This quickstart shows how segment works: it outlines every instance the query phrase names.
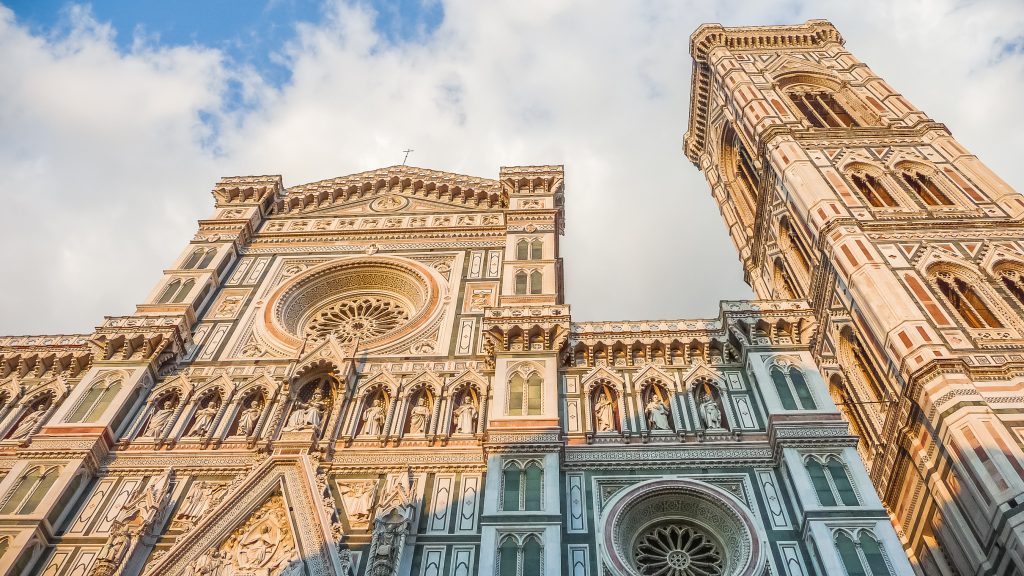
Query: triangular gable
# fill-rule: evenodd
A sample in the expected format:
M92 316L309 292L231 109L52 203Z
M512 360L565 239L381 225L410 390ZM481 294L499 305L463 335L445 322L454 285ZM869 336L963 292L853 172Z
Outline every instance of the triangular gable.
M347 345L342 345L333 334L322 342L302 355L294 367L292 379L296 379L315 370L322 369L335 373L340 381L344 382L348 374L352 372L353 357L355 352L355 346L351 344Z
M618 375L604 367L596 367L589 373L582 378L581 382L585 387L589 388L589 385L600 379L605 379L609 380L619 388L621 388L625 381Z
M397 195L402 198L414 197L435 201L448 206L481 209L500 209L508 207L508 194L503 191L499 182L495 180L402 165L389 167L300 185L289 188L275 206L278 213L303 213L371 198L376 199Z
M647 365L633 376L633 382L641 382L645 379L651 377L659 379L666 384L670 384L674 382L674 379L658 367L654 365Z
M429 371L423 370L407 380L406 389L410 388L422 383L427 383L435 395L440 394L442 388L444 383L437 375Z
M457 389L467 382L475 383L482 392L486 391L488 382L481 374L472 368L458 374L448 385L448 387L451 391Z
M389 372L381 371L370 377L359 385L360 391L364 391L378 385L384 386L392 397L397 394L398 386L398 382Z
M696 362L694 367L683 376L682 382L685 389L689 389L694 381L700 379L707 379L711 381L721 388L723 388L727 385L721 375L710 369L702 362Z
M144 571L145 575L192 573L214 560L219 560L222 566L231 566L239 573L259 573L278 574L301 560L309 573L330 573L327 565L333 563L325 551L335 546L328 546L318 521L320 517L310 495L318 491L305 485L305 478L310 475L302 462L279 464L267 459L247 474L244 479L229 488L224 498L189 531L179 537L167 553L151 563ZM292 519L292 515L310 519L309 525L301 526Z

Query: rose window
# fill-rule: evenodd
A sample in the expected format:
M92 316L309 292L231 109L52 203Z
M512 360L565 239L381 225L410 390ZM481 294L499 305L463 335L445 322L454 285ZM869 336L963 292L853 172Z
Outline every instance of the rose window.
M340 342L348 342L356 340L365 341L374 339L385 335L404 325L410 318L410 313L403 304L394 299L375 297L359 297L334 303L318 311L308 320L304 331L305 335L314 341L323 340L333 333Z
M719 576L723 574L723 564L721 555L715 543L701 531L672 524L656 528L643 535L637 540L635 550L635 562L643 576Z

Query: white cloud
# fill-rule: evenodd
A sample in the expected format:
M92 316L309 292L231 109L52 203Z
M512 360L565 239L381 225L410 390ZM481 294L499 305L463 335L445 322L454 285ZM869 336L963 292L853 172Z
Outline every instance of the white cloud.
M288 185L399 163L404 148L415 148L409 164L494 178L500 164L565 163L567 180L567 234L563 241L568 299L579 319L713 316L719 299L749 297L736 256L702 178L680 153L689 99L688 35L703 21L719 21L727 25L792 22L821 17L833 19L851 50L933 117L948 124L956 136L1020 190L1024 172L1016 159L1014 134L1024 130L1015 97L1024 85L1024 55L1001 47L1019 45L1024 9L1018 2L740 2L714 6L703 2L509 2L497 4L459 0L445 3L445 21L426 43L389 45L374 33L371 13L344 3L331 9L323 23L301 26L299 40L282 50L294 76L283 89L269 88L210 48L166 48L141 41L129 54L115 50L108 30L80 10L72 15L76 31L64 40L32 36L0 8L0 165L7 177L5 224L0 233L7 256L0 291L0 333L87 331L106 314L128 313L142 299L213 207L207 190L220 175L281 173ZM225 83L242 76L255 105L242 112L224 112ZM214 113L221 121L216 155L205 144L211 137L198 112Z

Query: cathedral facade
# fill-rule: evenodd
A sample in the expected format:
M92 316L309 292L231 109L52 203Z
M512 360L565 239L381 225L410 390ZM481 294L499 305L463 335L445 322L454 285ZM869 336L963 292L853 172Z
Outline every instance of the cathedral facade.
M802 25L747 28L700 27L690 40L695 72L684 152L705 174L758 300L723 302L712 319L577 322L564 298L559 239L563 232L566 186L561 166L504 166L493 179L398 166L285 188L279 176L224 177L213 189L214 210L133 315L106 318L91 334L0 337L0 569L6 574L260 576L532 576L544 574L653 576L1021 574L1024 557L1021 380L1024 363L1024 200L931 120L850 54L831 23L813 20Z

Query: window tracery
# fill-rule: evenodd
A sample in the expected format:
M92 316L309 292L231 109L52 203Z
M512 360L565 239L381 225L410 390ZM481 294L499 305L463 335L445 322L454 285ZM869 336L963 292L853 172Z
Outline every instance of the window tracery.
M542 506L544 486L543 479L543 463L535 458L523 461L515 460L506 461L502 470L502 511L540 511Z
M0 515L15 514L32 514L55 482L60 471L59 467L34 466L25 472L11 491L0 509Z
M514 372L509 380L507 414L511 416L532 415L538 415L542 413L542 378L538 372L534 370L525 375L519 371Z
M968 327L976 329L993 328L1002 328L1003 324L997 317L974 287L960 277L947 270L933 271L933 282L950 307Z
M911 191L927 206L951 206L955 204L950 198L936 183L932 176L928 175L924 171L910 167L905 167L900 170L900 175L902 179Z
M880 177L864 170L858 170L850 173L849 176L855 187L860 194L872 207L879 208L890 208L898 206L897 202L885 185Z
M1024 305L1024 268L1017 265L1007 264L1001 264L995 268L995 272L1005 288L1016 300L1018 304Z
M111 380L105 379L93 384L66 421L70 423L91 422L100 417L121 389L122 381L119 377Z
M314 342L322 341L333 334L342 343L371 340L384 336L401 328L410 320L412 313L405 304L397 299L380 296L363 296L337 301L315 312L307 323L303 333Z
M809 455L805 457L805 465L818 498L819 504L826 506L858 506L859 502L845 464L839 456L833 454L825 456Z
M754 225L760 181L756 168L748 151L737 133L731 125L725 124L722 133L721 166L723 179L727 181L731 199L737 213L737 217L744 226L749 228Z
M699 528L672 523L651 528L638 539L634 553L636 564L644 576L718 576L724 573L722 554L718 546L711 537Z
M890 576L892 572L879 540L870 530L862 529L854 533L841 529L834 533L835 542L845 569L849 576Z
M770 375L784 409L789 410L813 410L817 408L809 387L802 373L799 369L784 360L773 365L770 369Z
M498 550L498 576L540 576L544 575L543 559L544 549L540 539L535 533L523 536L507 535L502 538Z
M813 128L844 128L859 127L860 124L837 99L831 91L819 88L800 87L788 90L786 95Z

